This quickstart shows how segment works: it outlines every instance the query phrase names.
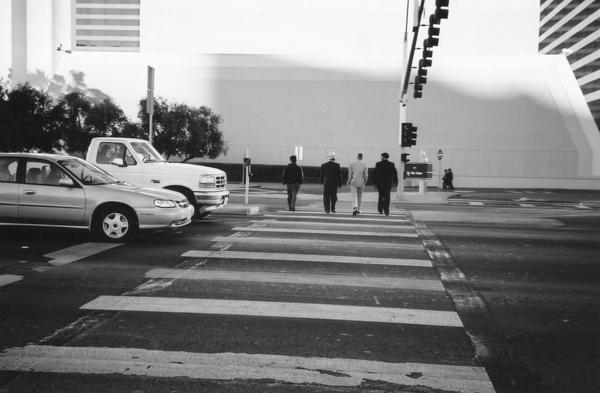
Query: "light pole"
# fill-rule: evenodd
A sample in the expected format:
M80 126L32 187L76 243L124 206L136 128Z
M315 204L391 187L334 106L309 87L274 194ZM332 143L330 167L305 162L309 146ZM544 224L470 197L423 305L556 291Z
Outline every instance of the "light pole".
M442 149L439 149L437 153L438 163L438 186L440 191L442 189L442 185L441 180L442 179L441 174L441 162L443 157L443 153Z

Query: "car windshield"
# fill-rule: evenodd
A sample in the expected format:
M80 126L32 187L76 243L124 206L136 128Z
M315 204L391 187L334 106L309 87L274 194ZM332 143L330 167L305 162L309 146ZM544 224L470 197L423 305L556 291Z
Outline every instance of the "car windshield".
M131 145L134 150L143 162L161 162L165 161L162 156L158 153L150 143L143 141L145 142L132 142Z
M99 185L119 182L109 174L101 169L83 160L75 158L71 158L57 161L74 176L80 180L84 185Z

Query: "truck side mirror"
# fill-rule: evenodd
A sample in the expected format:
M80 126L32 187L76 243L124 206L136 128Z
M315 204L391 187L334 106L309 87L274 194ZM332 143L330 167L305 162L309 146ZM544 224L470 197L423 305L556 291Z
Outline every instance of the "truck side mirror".
M111 164L116 166L123 167L127 166L122 158L116 158L111 161Z

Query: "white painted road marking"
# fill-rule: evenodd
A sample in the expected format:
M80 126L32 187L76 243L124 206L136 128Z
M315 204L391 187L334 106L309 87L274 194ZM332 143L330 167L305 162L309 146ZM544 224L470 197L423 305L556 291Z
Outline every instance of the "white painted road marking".
M369 237L392 237L415 238L419 236L415 233L398 233L378 232L356 231L324 230L319 230L295 228L283 228L261 227L251 227L235 227L231 229L234 231L261 232L290 233L315 234L330 235L358 236Z
M399 308L358 306L323 304L233 300L156 297L116 296L101 296L80 307L85 310L127 311L228 315L232 315L333 320L425 325L453 327L463 327L462 322L455 311L443 311Z
M356 241L339 241L315 239L280 238L280 237L215 237L210 240L216 242L248 243L261 244L276 244L287 245L322 246L338 247L349 248L347 247L364 248L388 248L410 250L424 250L423 245L421 244L368 242Z
M120 246L121 244L100 243L92 242L87 242L44 255L44 256L53 259L47 263L55 266L60 266L79 260L104 251Z
M478 206L482 206L484 205L483 202L473 201L469 201L468 203L469 205Z
M332 255L304 254L284 253L251 252L239 251L215 251L191 250L182 254L181 257L204 258L223 258L261 260L292 261L330 263L345 263L354 264L377 265L407 266L426 267L433 267L431 261L426 259L401 259L389 258L359 257Z
M348 223L336 223L313 221L303 221L281 220L274 220L271 219L267 220L252 220L251 222L259 224L280 225L305 226L311 227L316 226L334 227L343 228L362 228L383 229L397 231L413 231L415 227L403 225L389 225L367 224L363 224L354 222Z
M305 214L315 214L320 215L321 218L325 217L329 217L344 216L351 216L353 209L349 207L348 211L336 210L336 213L332 213L328 214L321 210L305 210L303 209L294 211L280 210L275 213L282 214L289 216L293 216L306 217ZM388 220L389 217L386 217L381 214L375 213L361 213L357 216L347 217L352 218L359 219L359 217L378 217L384 220ZM391 211L390 217L406 217L407 213L400 211Z
M520 204L519 205L519 206L529 208L535 207L536 206L532 204L522 203Z
M435 291L445 291L441 281L421 279L415 279L380 277L368 277L353 275L330 275L264 272L240 271L191 270L179 269L153 269L144 274L150 278L169 278L191 280L212 280L277 283L320 285L339 286L368 287L387 289L401 289Z
M376 380L398 385L423 386L433 389L469 393L494 393L494 389L484 368L480 367L411 363L392 363L364 360L316 357L302 357L261 354L229 353L195 353L176 351L164 351L133 348L81 347L66 347L29 345L23 348L10 348L0 354L0 370L6 371L90 374L101 375L115 374L167 378L185 377L195 379L228 380L273 380L296 384L310 384L332 386L358 387L369 380Z
M266 214L261 217L270 218L295 218L318 219L324 219L328 221L332 220L335 221L339 221L368 222L373 221L377 222L398 223L411 223L411 221L407 219L400 219L390 218L393 216L380 216L372 218L363 217L363 215L355 216L348 217L339 215L340 216L326 215L302 215L302 216L291 214L287 215L279 214Z
M3 274L5 275L0 275L0 287L19 281L23 279L23 276L10 274Z

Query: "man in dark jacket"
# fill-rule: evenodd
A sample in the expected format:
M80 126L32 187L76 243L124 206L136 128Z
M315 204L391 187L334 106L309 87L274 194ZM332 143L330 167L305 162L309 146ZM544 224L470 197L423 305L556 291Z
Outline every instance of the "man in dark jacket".
M378 211L380 214L384 213L389 217L390 197L391 190L393 186L397 185L398 179L397 171L393 162L388 161L389 154L385 152L381 154L381 161L376 163L374 174L374 179L375 185L378 191Z
M321 165L320 176L320 180L323 185L323 199L324 209L326 213L335 212L335 205L337 201L337 189L341 187L342 183L341 168L339 164L335 162L336 153L329 153L328 155L329 161Z
M291 211L295 211L295 206L296 202L297 194L302 183L304 178L302 169L296 164L297 158L294 154L290 158L290 163L284 168L282 176L282 180L283 184L287 186L287 191L288 197L287 199L290 212Z

